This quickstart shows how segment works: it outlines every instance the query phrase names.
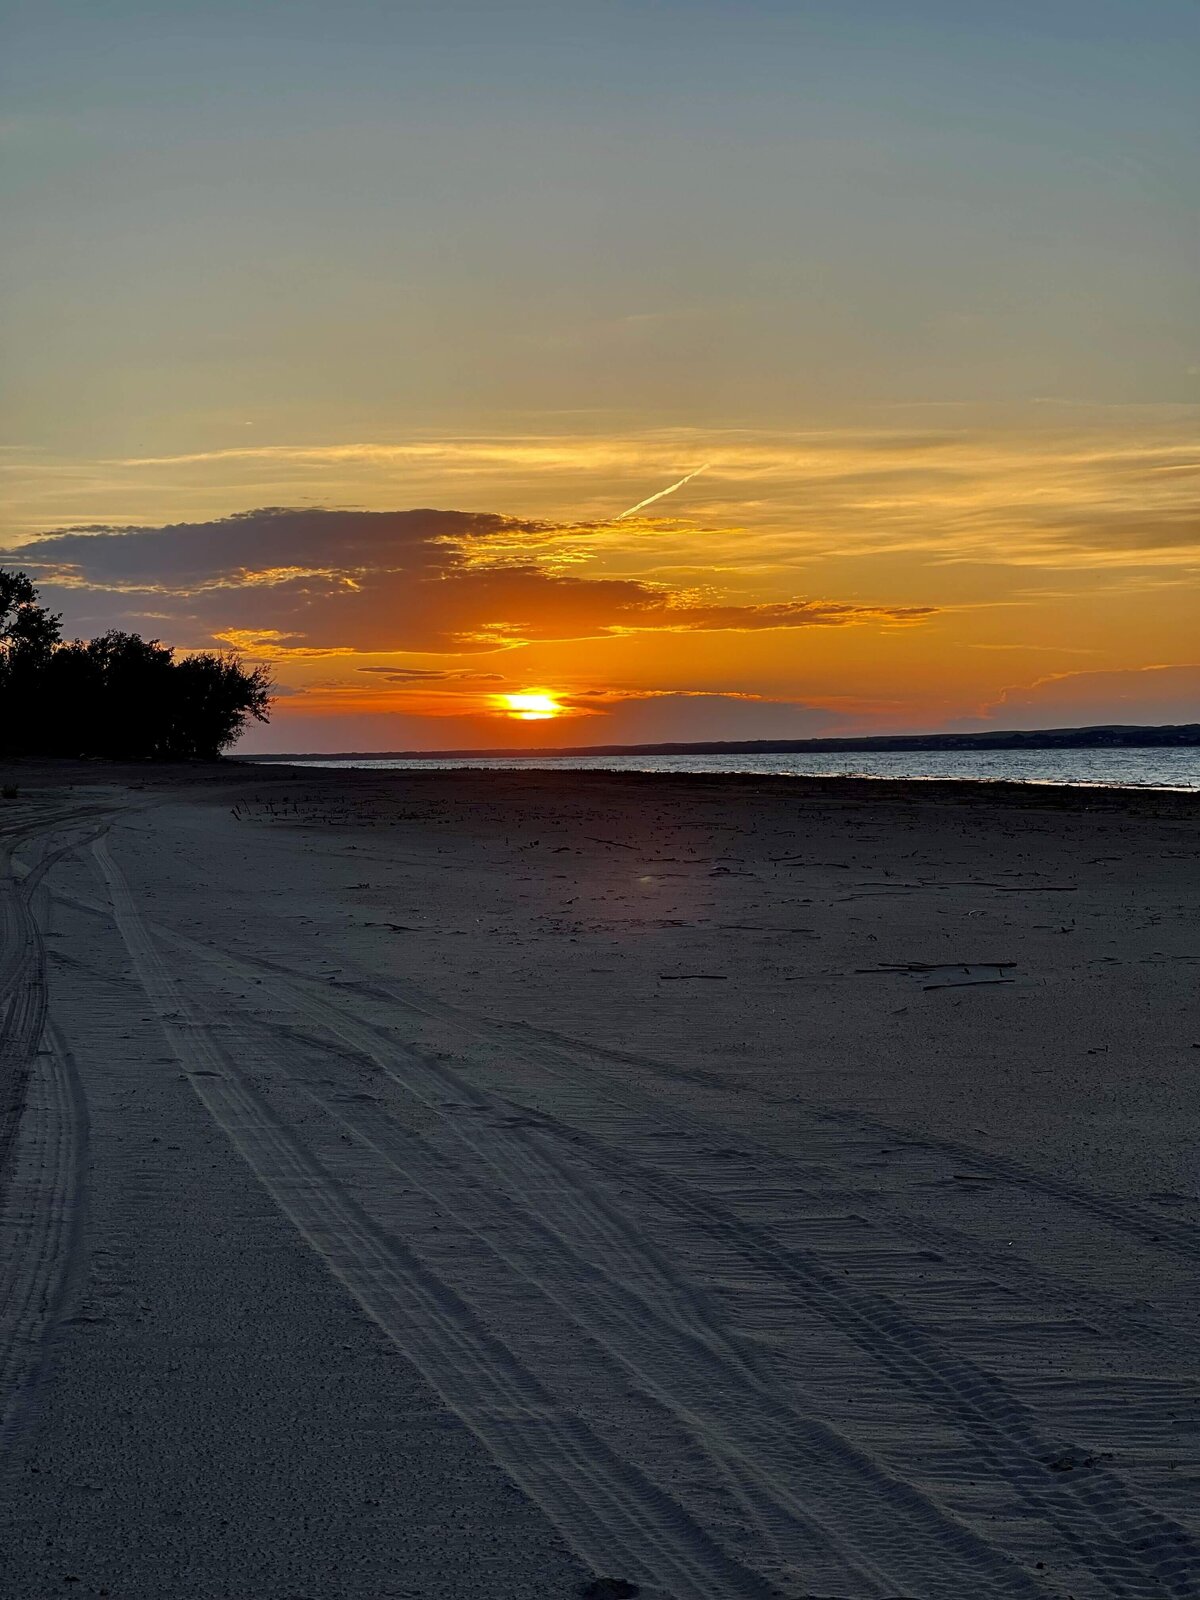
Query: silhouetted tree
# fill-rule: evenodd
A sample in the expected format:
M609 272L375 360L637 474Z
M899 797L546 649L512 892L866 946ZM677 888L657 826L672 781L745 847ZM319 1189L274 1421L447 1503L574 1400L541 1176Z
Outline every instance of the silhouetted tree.
M0 569L0 749L26 749L39 733L41 719L42 675L60 639L60 618L39 604L37 592L27 574Z
M58 617L39 605L35 587L25 574L0 571L0 749L10 754L89 755L131 759L214 759L240 736L250 719L268 721L272 682L267 667L246 669L237 656L203 651L175 661L172 647L115 629L88 641L61 642Z
M25 573L11 573L0 568L0 645L6 650L30 650L45 654L59 639L61 617L50 612L39 604L36 588Z
M247 672L236 655L204 651L183 658L174 668L176 718L172 734L172 755L210 760L239 737L250 720L268 721L272 682L268 668L260 666Z

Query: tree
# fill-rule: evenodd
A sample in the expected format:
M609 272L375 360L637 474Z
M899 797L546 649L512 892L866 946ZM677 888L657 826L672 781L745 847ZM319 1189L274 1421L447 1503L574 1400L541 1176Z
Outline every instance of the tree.
M59 617L41 606L33 583L25 573L0 570L0 748L25 749L38 734L41 717L41 677L60 639Z
M180 758L215 759L220 750L235 742L251 719L267 722L273 684L269 669L261 665L247 672L237 655L206 652L187 656L175 666L176 714L172 753Z
M58 617L39 605L36 590L26 574L0 571L0 749L12 754L87 755L129 759L214 759L240 736L250 720L268 721L273 681L266 667L246 669L236 655L200 651L176 661L172 647L115 629L88 641L61 642Z
M26 573L11 573L0 567L0 656L7 660L14 654L26 652L42 660L59 640L61 617L40 606L36 589Z

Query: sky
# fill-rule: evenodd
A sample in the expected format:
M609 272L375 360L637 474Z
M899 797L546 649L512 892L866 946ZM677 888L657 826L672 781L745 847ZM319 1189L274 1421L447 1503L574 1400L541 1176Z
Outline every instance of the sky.
M73 637L125 627L187 649L224 648L272 665L279 699L245 750L443 749L1200 720L1200 407L1200 7L1192 0L552 0L294 0L0 1L0 204L3 214L0 564L29 571Z

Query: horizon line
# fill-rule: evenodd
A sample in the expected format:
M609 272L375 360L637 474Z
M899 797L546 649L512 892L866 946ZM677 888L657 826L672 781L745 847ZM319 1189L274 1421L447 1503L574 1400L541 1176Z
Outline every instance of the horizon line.
M802 739L658 741L635 744L601 744L582 746L458 747L446 749L413 749L257 752L233 752L228 759L253 761L303 759L319 756L329 759L398 758L434 760L464 757L520 759L651 754L799 753L843 751L984 749L1014 741L1026 741L1026 748L1037 748L1036 741L1052 741L1050 745L1072 743L1078 748L1200 747L1200 722L1161 724L1126 724L1108 723L1050 728L880 735L813 737Z

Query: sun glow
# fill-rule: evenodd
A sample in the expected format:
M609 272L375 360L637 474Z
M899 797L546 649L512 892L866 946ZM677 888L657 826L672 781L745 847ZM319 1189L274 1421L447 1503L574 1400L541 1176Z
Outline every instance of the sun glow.
M541 692L529 693L507 694L498 697L502 706L509 716L519 720L542 720L552 718L563 714L564 709L551 695Z

